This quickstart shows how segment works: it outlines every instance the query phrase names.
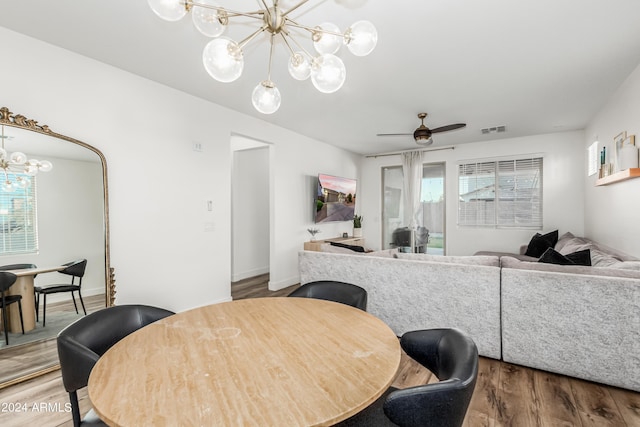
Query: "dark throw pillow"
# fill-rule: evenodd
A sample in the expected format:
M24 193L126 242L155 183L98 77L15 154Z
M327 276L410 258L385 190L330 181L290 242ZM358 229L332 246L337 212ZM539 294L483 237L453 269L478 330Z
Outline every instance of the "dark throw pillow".
M542 235L540 233L536 233L532 238L526 250L525 255L533 257L539 257L549 248L553 248L558 240L558 230L555 230L546 234Z
M574 265L591 266L590 250L588 249L579 251L566 255L561 254L552 248L548 248L539 259L538 262L560 265Z
M353 251L358 252L364 253L365 251L364 247L360 246L349 245L337 242L328 242L333 246L349 249Z
M590 266L592 265L591 260L591 256L590 249L586 249L582 250L569 254L564 256L575 264L575 265Z

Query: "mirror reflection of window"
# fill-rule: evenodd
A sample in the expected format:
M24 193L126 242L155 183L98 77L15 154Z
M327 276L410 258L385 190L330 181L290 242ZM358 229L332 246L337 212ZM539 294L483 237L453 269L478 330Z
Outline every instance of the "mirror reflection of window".
M31 177L27 180L25 174L6 174L3 180L4 184L10 183L9 189L5 184L0 187L0 255L37 253L38 249L37 227L36 206L36 177ZM18 185L19 181L29 183L25 186Z

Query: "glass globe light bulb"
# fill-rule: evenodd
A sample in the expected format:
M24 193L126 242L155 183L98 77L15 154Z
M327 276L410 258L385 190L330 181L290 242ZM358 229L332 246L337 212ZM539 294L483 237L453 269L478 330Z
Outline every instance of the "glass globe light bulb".
M170 21L177 21L184 17L187 12L184 0L148 0L149 5L156 15L165 20Z
M315 29L318 29L312 36L314 42L314 46L317 52L321 54L333 54L338 51L342 43L342 37L337 35L322 32L321 29L335 33L340 33L339 29L335 24L329 23L322 23Z
M26 178L21 178L19 177L17 182L17 186L21 189L26 189L29 185L30 181Z
M2 188L2 190L9 193L14 191L15 187L13 183L9 180L8 179L3 183Z
M252 95L252 102L257 111L264 114L271 114L277 111L281 104L281 96L279 90L272 81L263 81L254 88Z
M290 74L294 79L299 80L305 80L310 77L311 71L311 62L307 54L303 52L299 51L294 53L291 57L288 63L288 69Z
M53 166L53 165L50 161L44 160L40 162L40 165L39 170L43 172L47 172L52 170Z
M38 167L35 165L31 164L27 164L25 167L24 173L25 173L30 176L34 176L37 175L38 171Z
M334 55L330 54L324 54L314 59L311 72L311 80L316 89L323 93L333 93L340 89L346 80L346 70L344 64L341 59Z
M351 53L357 56L365 56L371 53L376 46L378 37L376 28L370 21L357 21L346 31L344 41Z
M201 7L194 4L192 11L192 19L195 26L203 35L210 37L217 37L223 34L226 28L228 21L228 17L226 12ZM213 0L199 0L200 3L218 7L220 6Z
M239 78L243 71L244 61L242 51L236 42L226 37L220 37L209 42L205 47L203 53L203 60L204 66L208 73L216 80L222 82L232 82Z
M19 165L25 164L26 160L27 162L27 157L24 153L20 152L13 152L10 156L10 162Z

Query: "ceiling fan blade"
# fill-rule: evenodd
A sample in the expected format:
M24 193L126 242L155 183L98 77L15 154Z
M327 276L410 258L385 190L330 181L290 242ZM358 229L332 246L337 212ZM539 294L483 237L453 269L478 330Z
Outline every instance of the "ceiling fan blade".
M380 133L376 135L379 136L409 136L413 134L411 133Z
M460 123L456 124L452 124L436 128L431 130L432 133L436 133L449 131L465 127L467 125L464 123Z

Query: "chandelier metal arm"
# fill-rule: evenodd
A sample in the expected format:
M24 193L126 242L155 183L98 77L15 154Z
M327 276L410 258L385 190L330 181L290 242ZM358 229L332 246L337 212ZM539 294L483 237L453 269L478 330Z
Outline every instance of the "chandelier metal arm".
M245 39L238 43L238 47L241 49L247 44L260 34L266 30L268 29L267 25L263 25L263 26L247 37Z
M294 52L291 47L286 38L285 35L296 44L296 46L306 54L309 58L313 58L314 55L313 55L298 42L295 38L290 35L288 31L284 31L280 33L282 36L285 43L293 56Z
M309 1L310 0L302 0L301 2L296 5L293 6L288 10L281 15L284 17L285 17L290 13L297 9Z
M264 10L260 10L252 12L242 12L231 10L221 7L203 3L195 2L190 0L186 0L185 4L188 10L193 6L203 7L202 8L214 10L226 13L228 17L242 16L257 19L262 19L262 15L264 14Z
M286 22L288 26L289 25L306 30L312 33L318 33L329 34L337 36L344 38L345 36L344 34L330 31L324 29L306 26L298 23L297 22L290 19L291 18L286 18Z
M269 8L266 3L265 0L261 0L262 5L264 6L264 10L267 11L265 10L269 10Z
M274 48L274 38L275 34L271 32L270 43L270 51L269 55L268 72L268 80L271 84L271 74L272 60Z

